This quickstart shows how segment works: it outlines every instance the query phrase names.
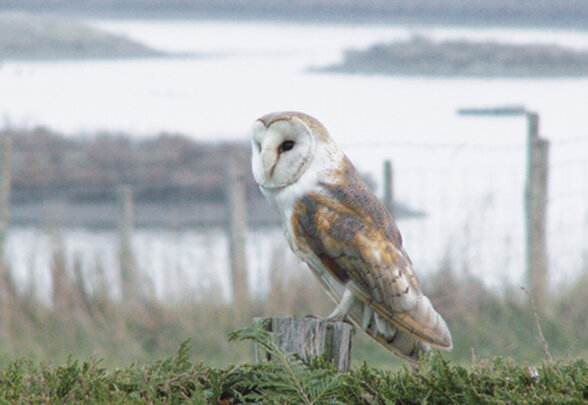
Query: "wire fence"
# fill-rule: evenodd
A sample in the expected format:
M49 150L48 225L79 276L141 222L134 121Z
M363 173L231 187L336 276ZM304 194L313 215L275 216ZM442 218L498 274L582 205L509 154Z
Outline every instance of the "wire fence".
M390 158L394 166L394 194L397 201L425 214L423 218L398 220L408 252L421 273L433 272L449 267L453 270L480 278L486 285L499 288L527 285L526 275L524 202L527 146L524 142L493 144L468 142L464 143L375 142L344 145L347 149L367 151ZM547 202L547 251L549 276L552 291L563 285L575 282L588 268L588 136L557 139L550 142Z
M345 151L373 162L372 171L379 172L386 158L394 164L394 201L421 215L397 218L407 251L421 280L440 270L450 269L458 273L472 275L498 291L526 284L524 201L526 166L526 143L512 142L482 143L364 142L342 145ZM231 300L231 263L225 230L196 229L168 230L141 229L134 231L132 245L139 271L149 280L157 297L165 299L198 295L218 288L223 299ZM562 285L570 285L588 271L588 136L552 140L550 148L547 217L547 244L548 266L552 292ZM116 295L120 292L117 233L104 230L99 232L81 229L65 230L58 240L48 229L27 229L10 231L6 240L6 261L23 289L37 290L49 300L51 255L56 246L63 250L70 267L81 266L90 280L109 285ZM290 252L280 230L249 229L246 239L248 281L253 296L263 295L268 289L276 255L283 257L289 269L296 272L302 267ZM381 181L375 173L376 193L382 195Z

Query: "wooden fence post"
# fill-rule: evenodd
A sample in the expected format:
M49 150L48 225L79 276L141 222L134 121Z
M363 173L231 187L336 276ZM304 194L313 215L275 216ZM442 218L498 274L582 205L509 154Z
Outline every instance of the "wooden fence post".
M132 246L132 238L134 218L133 200L131 187L126 186L121 186L117 191L117 200L119 215L119 256L121 283L121 291L123 300L130 302L135 301L139 296L140 288L135 258Z
M11 306L13 297L12 284L8 275L5 260L5 245L9 226L10 208L11 180L11 140L6 136L0 137L0 335L4 337L8 335L8 331L11 323Z
M344 322L335 322L313 317L298 318L294 317L275 317L271 318L254 318L261 323L267 330L276 334L275 343L282 352L290 354L298 354L303 360L308 361L323 356L325 360L333 363L339 372L348 372L350 368L352 341L354 330L351 324ZM256 344L255 349L256 361L272 360L271 356L260 346Z
M53 229L51 239L52 239L51 266L51 272L53 296L52 295L53 307L56 313L63 315L70 309L72 309L72 291L71 278L67 271L67 267L65 247L63 241L63 237L59 229Z
M394 196L393 171L392 164L390 160L385 160L384 163L383 175L384 191L383 201L386 208L393 218L395 217Z
M229 242L229 251L231 267L231 282L234 308L237 319L242 320L247 316L249 309L249 295L247 275L246 245L247 227L246 204L246 193L245 178L243 157L236 152L231 152L229 156L226 177L226 192L227 216L228 220L227 227Z
M459 109L458 114L466 115L525 116L527 123L527 168L524 198L525 238L526 262L526 279L530 286L538 311L549 316L551 309L551 300L549 292L549 278L547 262L546 226L547 206L548 176L549 142L539 136L539 117L537 113L529 110L522 106L507 106L494 108L467 108Z
M5 136L0 139L0 266L4 267L5 263L5 246L9 224L9 218L11 186L11 140Z
M546 233L548 178L549 142L538 135L539 118L537 113L527 112L528 136L527 178L525 188L525 222L527 277L538 311L543 314L549 314L551 307L549 288L549 278L547 262Z

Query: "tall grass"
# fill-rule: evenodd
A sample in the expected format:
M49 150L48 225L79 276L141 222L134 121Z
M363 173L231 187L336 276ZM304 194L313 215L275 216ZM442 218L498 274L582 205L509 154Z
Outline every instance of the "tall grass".
M193 347L192 356L214 366L220 366L252 360L252 349L249 343L228 343L228 332L246 326L254 316L309 315L326 316L334 306L309 271L286 272L279 251L274 254L269 292L266 297L251 302L251 311L244 321L238 321L230 304L223 301L217 291L211 290L207 296L191 299L185 298L173 304L159 301L151 291L130 303L113 297L98 266L90 276L76 260L69 266L64 257L64 253L57 243L51 266L53 300L49 304L39 299L32 289L19 290L12 279L9 266L0 271L0 361L12 360L23 356L62 363L71 356L75 358L87 358L93 355L103 359L103 365L108 367L123 366L133 363L142 363L171 355L185 338L191 338ZM580 279L572 288L560 291L554 298L553 317L539 319L545 339L543 343L537 331L537 321L527 295L523 291L513 290L499 294L489 290L474 278L458 277L447 267L426 281L424 288L439 311L448 322L454 339L454 349L446 357L466 364L473 359L501 355L532 362L545 358L544 343L548 344L550 352L556 357L575 356L588 357L588 278ZM354 343L353 364L358 365L365 360L375 367L396 368L402 363L363 334L358 332Z

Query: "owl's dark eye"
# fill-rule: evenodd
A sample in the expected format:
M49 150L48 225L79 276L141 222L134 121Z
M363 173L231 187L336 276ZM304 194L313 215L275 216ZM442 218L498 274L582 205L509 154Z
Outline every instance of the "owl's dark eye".
M279 153L285 152L290 150L294 147L295 143L294 141L288 140L283 142L282 142L279 147Z

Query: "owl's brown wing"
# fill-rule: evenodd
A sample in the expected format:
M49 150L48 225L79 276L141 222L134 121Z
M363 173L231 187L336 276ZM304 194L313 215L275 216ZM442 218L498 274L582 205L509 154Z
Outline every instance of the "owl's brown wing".
M358 198L344 194L355 188L344 187L308 194L296 203L292 219L292 227L301 250L308 249L319 259L322 266L330 272L332 276L352 291L356 297L369 306L383 318L430 344L444 348L451 348L451 339L449 331L443 319L434 309L430 302L421 292L411 262L402 247L400 236L390 216L370 190L357 190ZM364 184L351 182L355 187L364 188ZM376 223L375 217L381 221L389 221Z

